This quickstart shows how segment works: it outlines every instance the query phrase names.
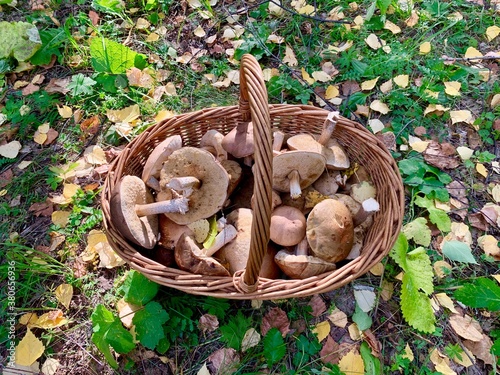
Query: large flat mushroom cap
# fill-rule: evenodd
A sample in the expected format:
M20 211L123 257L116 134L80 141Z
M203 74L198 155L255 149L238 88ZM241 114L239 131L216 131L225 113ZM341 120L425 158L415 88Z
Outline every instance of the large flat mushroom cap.
M213 155L208 151L192 147L185 147L173 152L164 163L161 172L161 186L165 186L172 178L181 177L196 177L200 182L199 188L195 188L189 198L189 210L185 213L166 213L165 215L174 222L181 225L185 225L201 219L207 218L213 215L222 208L226 199L229 182L229 176L225 169L218 163Z
M273 159L273 189L282 192L289 192L290 190L289 174L294 170L298 171L300 178L300 188L303 189L309 186L321 176L325 168L325 158L319 153L307 151L289 151L275 156Z
M124 176L121 180L115 187L110 202L111 217L114 225L125 238L138 245L151 250L156 245L158 234L158 219L157 215L153 215L138 217L135 211L135 206L154 202L154 198L146 187L144 183L139 177L133 176Z
M232 129L229 133L225 135L222 141L222 147L230 154L236 158L242 158L254 154L253 122L249 122L247 123L241 123L236 127Z
M176 151L182 147L182 139L180 135L175 135L167 138L163 141L152 151L147 160L143 168L142 179L146 184L151 177L159 179L162 166L164 162L172 152Z

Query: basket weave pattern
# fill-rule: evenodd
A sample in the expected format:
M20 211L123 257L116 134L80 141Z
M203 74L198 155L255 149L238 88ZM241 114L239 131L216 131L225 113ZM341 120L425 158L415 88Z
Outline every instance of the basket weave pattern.
M131 267L157 283L193 294L235 299L272 299L300 297L334 290L354 280L365 273L386 255L394 243L402 225L404 205L404 189L396 163L387 150L385 145L359 123L341 117L332 136L344 147L351 161L364 165L377 189L377 199L381 209L374 217L373 223L365 236L361 255L343 266L331 272L301 280L275 279L259 279L258 275L269 237L272 179L272 132L278 130L290 135L302 133L320 134L325 120L329 112L312 106L283 104L269 105L260 67L252 56L245 55L241 61L240 104L236 106L210 108L176 116L155 124L127 145L112 165L104 186L101 200L106 233L111 246ZM113 223L109 204L114 187L124 175L141 176L143 167L149 155L157 145L167 137L178 134L182 137L184 146L198 147L201 138L208 130L213 129L225 134L242 122L253 121L256 141L254 198L255 204L250 255L245 272L231 277L216 277L192 274L178 269L164 266L141 254L137 246L124 239Z

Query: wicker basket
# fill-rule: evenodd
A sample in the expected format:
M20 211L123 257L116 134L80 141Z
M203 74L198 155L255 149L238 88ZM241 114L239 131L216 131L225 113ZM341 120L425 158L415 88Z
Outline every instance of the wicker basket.
M396 163L383 144L360 124L341 117L333 135L346 150L351 160L363 165L370 175L376 187L380 209L366 235L360 256L331 272L301 280L258 278L262 261L269 239L269 229L271 209L272 169L272 131L280 130L288 134L308 133L317 134L321 132L328 111L311 106L279 104L269 106L267 93L259 64L251 55L245 55L241 62L240 102L238 106L216 107L176 116L158 123L148 129L127 145L112 165L104 185L102 197L102 207L106 232L109 242L113 248L131 267L157 283L189 293L231 299L275 299L307 296L336 289L354 280L365 273L386 255L395 241L401 227L404 207L404 189ZM245 270L230 277L215 277L192 274L179 269L166 267L141 254L140 249L122 237L113 222L110 213L111 194L117 182L125 175L141 176L143 166L152 150L166 137L177 134L181 135L184 145L198 146L200 139L207 130L214 129L226 134L241 121L253 121L256 142L254 176L254 218L252 227L250 256Z

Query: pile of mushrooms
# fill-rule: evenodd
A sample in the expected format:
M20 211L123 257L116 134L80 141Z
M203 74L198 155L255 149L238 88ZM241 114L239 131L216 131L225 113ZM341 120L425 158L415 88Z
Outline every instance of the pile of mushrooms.
M141 176L124 176L114 189L110 203L112 221L124 238L141 247L157 262L193 273L214 276L229 276L245 268L249 256L253 215L251 200L253 184L251 167L253 163L253 143L252 122L240 124L225 136L214 129L207 131L200 140L200 147L183 146L179 134L169 137L159 144L148 157ZM379 207L376 190L363 166L352 168L345 149L332 137L339 114L332 111L325 121L322 133L318 136L307 134L286 134L278 131L273 134L273 202L268 250L263 261L260 277L271 279L283 277L302 279L334 270L340 262L358 257L363 246L363 239Z

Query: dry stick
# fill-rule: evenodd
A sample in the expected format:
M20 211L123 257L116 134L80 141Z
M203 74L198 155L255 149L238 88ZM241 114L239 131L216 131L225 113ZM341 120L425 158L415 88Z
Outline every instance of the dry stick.
M500 60L500 55L498 56L490 56L470 57L455 58L451 57L442 57L441 60L446 61L463 61L482 60Z

